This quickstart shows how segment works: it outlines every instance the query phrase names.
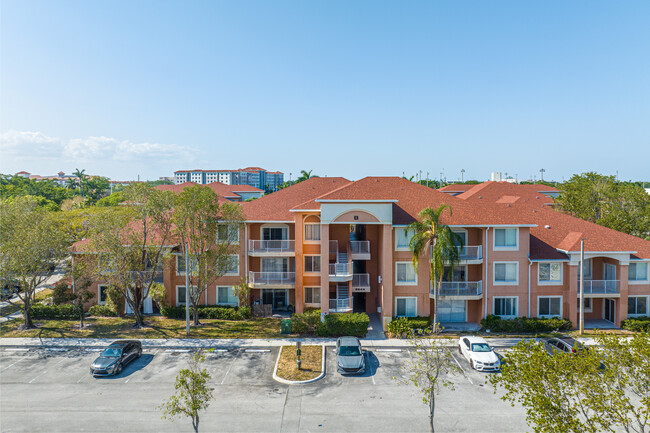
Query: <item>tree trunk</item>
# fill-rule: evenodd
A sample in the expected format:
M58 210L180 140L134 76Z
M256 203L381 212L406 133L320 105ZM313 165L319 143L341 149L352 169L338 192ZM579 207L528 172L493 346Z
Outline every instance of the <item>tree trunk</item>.
M433 264L431 264L431 271L430 269L431 274L430 279L431 279L432 287L434 291L434 299L433 320L433 329L434 333L438 333L438 325L437 327L438 319L438 288L435 274Z
M80 300L79 302L80 310L80 329L83 329L84 325L83 319L84 317L84 312L83 305Z
M31 329L35 327L32 321L31 310L32 303L29 295L26 295L23 301L24 301L24 326L23 324L24 329Z
M434 423L435 401L435 395L433 389L430 393L430 428L432 433L434 432Z
M192 422L195 433L198 433L199 419L199 415L197 414L193 417L192 418Z
M134 307L133 311L136 322L133 326L138 329L142 328L144 324L143 322L142 311L141 313L140 305L134 305L135 309Z
M198 305L195 303L194 302L192 306L193 314L193 325L196 326L200 325L198 313Z

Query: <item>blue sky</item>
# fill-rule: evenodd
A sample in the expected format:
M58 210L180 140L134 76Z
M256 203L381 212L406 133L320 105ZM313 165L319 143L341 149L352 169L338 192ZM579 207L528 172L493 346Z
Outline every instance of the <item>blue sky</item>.
M537 177L543 166L546 178L561 180L575 173L594 170L628 179L650 179L650 3L646 1L424 1L394 2L366 1L55 1L1 0L0 172L49 174L79 168L116 179L155 179L179 169L222 169L258 166L295 174L304 168L317 174L357 179L367 175L412 175L421 170L423 177L457 179L465 168L465 178L486 179L493 170L524 178Z

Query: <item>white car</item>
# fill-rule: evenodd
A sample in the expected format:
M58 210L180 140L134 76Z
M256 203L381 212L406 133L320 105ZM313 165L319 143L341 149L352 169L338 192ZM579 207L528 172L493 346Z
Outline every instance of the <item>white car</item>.
M479 371L496 371L500 369L500 360L498 356L483 338L479 337L468 336L459 338L459 351L469 362L472 368Z

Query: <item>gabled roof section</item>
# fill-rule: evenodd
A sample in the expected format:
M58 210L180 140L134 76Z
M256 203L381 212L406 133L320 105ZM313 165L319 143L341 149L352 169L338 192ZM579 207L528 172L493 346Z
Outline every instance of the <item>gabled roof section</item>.
M254 192L263 193L264 191L258 188L248 185L229 185L218 182L214 182L203 186L206 186L213 190L219 197L220 201L223 199L236 200L240 200L242 197L236 192ZM156 186L157 189L165 191L171 191L177 194L179 194L184 188L198 184L194 182L184 182L184 183L173 185L162 185Z
M545 193L559 193L560 191L555 188L541 184L516 184L508 182L502 182L488 181L477 185L463 193L456 196L457 198L469 201L475 201L480 200L489 202L504 203L513 203L516 201L527 203L529 206L538 207L548 206L553 204L553 199ZM519 200L514 200L514 197L519 197Z
M467 191L472 188L476 186L478 184L450 184L438 189L438 191L445 192L445 193L458 192L458 193Z

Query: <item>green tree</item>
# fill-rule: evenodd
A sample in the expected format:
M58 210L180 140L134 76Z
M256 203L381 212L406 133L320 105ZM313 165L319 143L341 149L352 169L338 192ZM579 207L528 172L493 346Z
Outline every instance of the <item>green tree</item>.
M445 274L445 266L449 266L451 270L460 259L460 250L463 246L463 239L446 225L441 222L441 217L446 208L451 216L452 208L448 205L442 204L435 210L430 207L423 209L419 214L419 220L412 223L408 227L409 232L414 233L408 245L413 256L412 261L415 268L418 269L419 261L423 257L430 262L430 277L431 285L434 291L434 304L433 323L437 331L438 317L438 304L439 290Z
M313 177L319 177L315 175L312 175L313 170L305 171L306 170L301 170L300 172L300 176L296 179L295 183L298 183L309 179Z
M400 368L405 379L394 378L397 382L415 385L423 395L423 403L428 405L431 432L434 432L435 398L444 387L454 390L453 383L449 380L450 376L457 374L461 371L453 360L447 346L454 346L450 339L427 338L412 332L409 336L409 342L413 350L413 356L406 360ZM424 333L436 332L433 328Z
M205 357L201 350L192 355L189 361L189 368L181 370L176 378L175 385L176 393L159 407L164 412L162 419L169 419L173 421L176 416L185 416L191 418L194 431L198 432L200 418L199 412L206 410L209 406L213 398L213 389L209 387L209 381L212 379L207 369L201 368L201 364L205 361Z
M53 291L52 302L57 305L73 302L75 305L79 305L80 321L79 327L84 328L84 310L83 305L94 298L95 294L89 290L92 283L92 275L86 262L78 262L76 266L70 267L66 277L56 285ZM68 278L72 281L72 287L69 287L67 282Z
M641 186L633 183L619 182L612 176L606 176L593 172L589 172L574 176L560 187L561 193L556 199L556 204L561 211L586 220L612 229L643 238L650 238L650 197Z
M85 185L88 178L88 177L85 173L85 169L81 170L77 169L76 168L74 173L73 171L73 174L77 179L82 197L85 197L84 189L84 185Z
M240 281L237 286L234 287L235 294L238 298L241 306L249 306L250 300L251 287L247 277L243 277Z
M489 380L495 387L495 393L499 387L505 390L504 400L512 403L519 402L526 410L528 423L535 432L594 432L609 431L650 432L650 335L638 333L628 340L617 336L600 334L596 338L597 345L571 354L562 352L549 356L542 344L534 341L521 341L508 353L500 375L492 375Z
M191 265L185 264L186 271L189 275L190 300L193 312L193 325L199 325L198 308L201 297L216 280L225 274L232 265L233 254L238 254L238 239L239 223L244 219L239 204L231 202L220 203L218 195L209 187L200 185L194 185L183 189L177 197L174 212L175 236L180 241L183 257L179 259L185 262L184 257L190 257Z
M0 281L6 281L15 280L19 282L22 290L18 295L24 306L24 328L29 329L34 327L31 314L31 309L35 299L36 288L47 280L53 273L52 264L66 257L69 240L65 233L59 220L60 215L38 206L37 201L31 197L21 197L8 201L3 201L0 205Z
M15 197L30 196L38 197L42 201L41 204L44 205L54 204L53 209L57 209L62 202L70 196L70 192L65 188L58 185L58 183L52 180L41 180L31 179L20 176L16 176L0 175L0 199L7 199Z
M172 242L173 221L172 212L175 197L171 191L161 191L142 183L135 183L124 189L125 205L118 208L107 208L102 212L94 214L90 223L90 243L86 248L97 255L95 270L97 277L118 290L135 316L135 328L143 327L142 308L152 286L161 276L164 259L169 255Z
M85 185L87 198L95 202L106 195L110 187L110 182L108 178L100 176L94 176L86 179Z

